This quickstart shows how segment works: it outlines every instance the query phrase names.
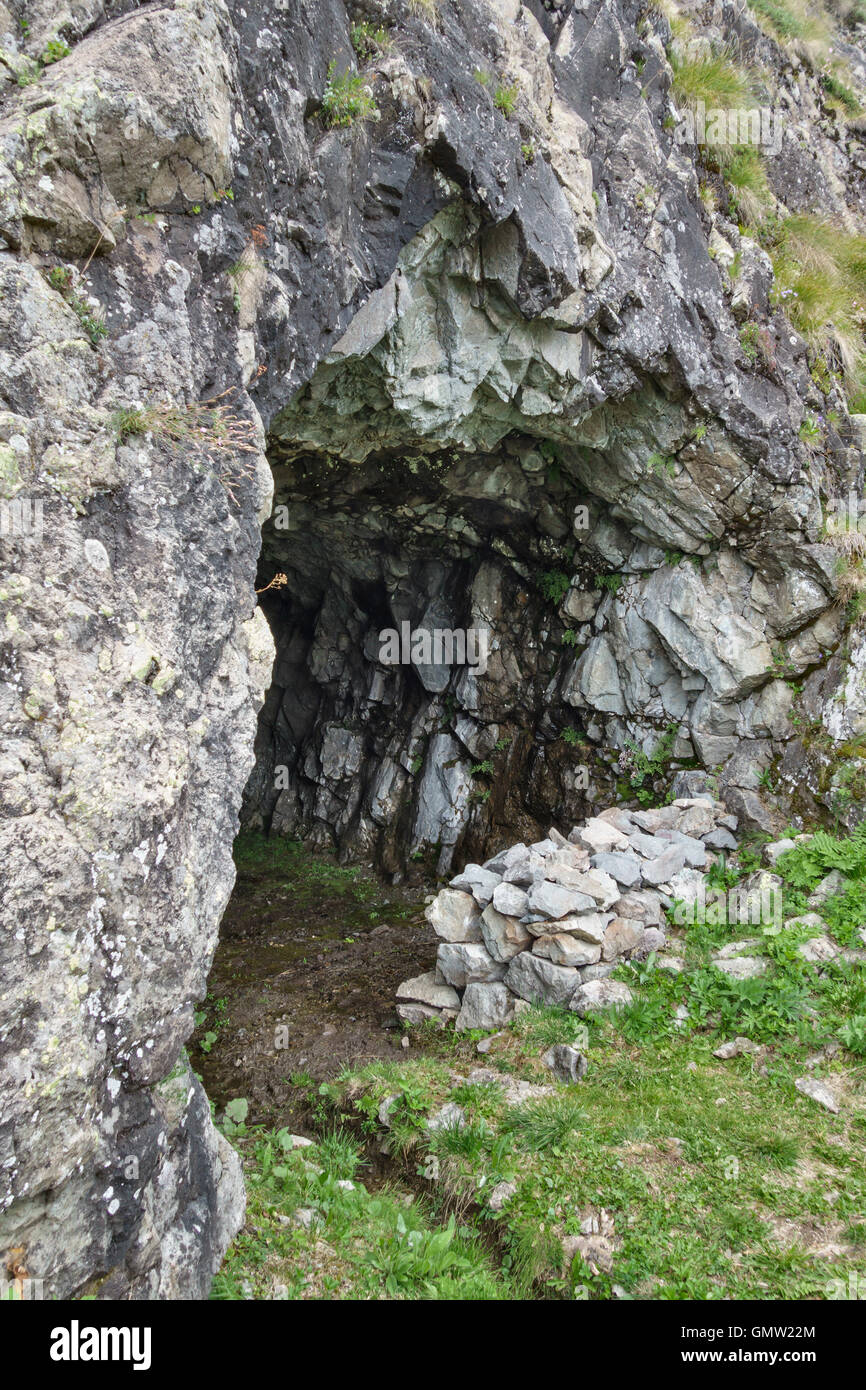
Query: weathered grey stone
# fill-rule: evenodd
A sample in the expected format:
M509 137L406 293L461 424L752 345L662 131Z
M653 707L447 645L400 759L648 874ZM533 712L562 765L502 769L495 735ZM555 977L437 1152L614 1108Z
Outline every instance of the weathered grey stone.
M794 1085L799 1092L832 1113L839 1113L839 1103L830 1087L826 1082L814 1077L802 1077L795 1080Z
M602 948L602 955L605 961L630 953L640 946L645 936L645 929L642 923L616 916L607 927Z
M719 827L704 836L704 844L711 850L735 851L737 847L737 842L732 833L723 827Z
M722 1060L729 1060L743 1054L757 1053L761 1051L760 1045L747 1038L739 1036L723 1044L713 1051L713 1056Z
M460 1010L455 1025L456 1031L467 1031L473 1029L497 1029L507 1022L512 1015L515 1002L514 997L503 983L473 983L467 985Z
M553 923L549 918L527 924L532 937L541 937L551 934L552 929L558 934L569 933L591 944L600 945L603 939L606 928L613 915L612 913L586 912L558 919Z
M465 1113L461 1106L453 1102L448 1102L427 1119L427 1129L434 1133L441 1130L459 1130L465 1127L466 1121Z
M836 958L839 954L839 947L826 935L820 935L801 943L797 948L797 953L810 964L824 964Z
M529 912L553 919L562 918L597 906L595 898L587 894L573 891L556 884L543 880L533 885L528 892L527 901Z
M508 962L522 950L531 945L533 938L527 928L515 918L504 916L491 903L481 915L481 930L485 946L495 961Z
M580 984L572 996L569 1006L572 1010L583 1016L610 1008L628 1007L633 1001L633 995L628 986L623 983L609 979L595 979Z
M475 864L468 864L460 875L451 880L450 885L453 889L461 890L471 894L480 907L484 907L492 900L495 890L501 883L500 874Z
M616 853L600 853L593 856L591 862L593 867L602 871L609 875L625 888L633 888L641 883L641 869L640 864L636 856L632 854Z
M546 958L558 965L577 967L594 963L600 959L601 947L569 933L556 933L537 938L532 947L532 954Z
M715 957L711 963L718 969L733 978L741 980L754 978L765 973L767 969L767 961L762 958L747 956L736 956L729 958Z
M446 941L469 942L477 942L481 940L481 923L476 900L471 894L456 889L443 889L425 909L425 918L439 937Z
M566 1005L573 994L578 978L576 970L557 965L524 951L511 961L505 979L505 984L513 993L530 1002L539 1002L551 1005Z
M512 1181L502 1181L496 1184L490 1192L487 1202L488 1207L495 1212L500 1212L516 1193L518 1184Z
M661 921L661 896L652 889L626 892L612 905L615 915L629 919L639 920L647 926L658 926Z
M568 1044L555 1044L541 1057L544 1064L550 1068L557 1080L567 1084L577 1084L586 1074L588 1067L587 1059L578 1049Z
M685 853L679 845L673 844L657 859L647 861L642 865L641 872L644 881L651 885L657 885L668 881L685 866Z
M501 882L497 885L492 896L493 906L502 916L519 918L529 910L527 894L524 890L512 883Z
M648 959L650 955L662 951L667 943L664 931L654 926L647 926L642 939L633 950L632 959L640 961Z
M434 970L401 982L396 991L397 1000L423 1004L433 1009L458 1008L460 1003L459 996L450 985L437 982Z
M838 870L833 870L820 881L807 900L809 908L816 910L822 908L828 899L833 896L844 892L847 882L845 876Z
M437 966L444 980L459 991L472 982L492 982L503 979L505 966L493 958L482 943L451 943L443 942L437 950Z

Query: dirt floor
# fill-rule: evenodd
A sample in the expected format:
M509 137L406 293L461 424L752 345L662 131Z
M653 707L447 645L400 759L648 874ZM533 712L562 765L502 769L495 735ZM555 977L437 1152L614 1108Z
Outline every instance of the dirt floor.
M401 1030L395 1010L395 991L401 980L434 967L437 939L423 917L424 893L406 894L325 859L314 858L294 844L249 836L237 844L238 880L221 926L220 939L190 1051L191 1060L218 1110L235 1097L249 1100L249 1122L304 1128L308 1099L300 1079L325 1080L349 1063L355 1066L400 1053Z

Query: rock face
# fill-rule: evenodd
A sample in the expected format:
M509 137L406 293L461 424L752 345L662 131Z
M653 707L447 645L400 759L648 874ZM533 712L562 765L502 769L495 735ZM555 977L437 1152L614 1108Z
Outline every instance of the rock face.
M820 474L797 435L804 405L823 410L802 342L769 301L766 256L700 196L694 158L669 135L668 21L615 0L578 7L469 0L417 15L395 0L260 0L183 0L137 9L130 0L32 1L25 27L0 3L0 445L3 785L0 1029L0 1249L19 1247L52 1296L201 1297L243 1210L239 1162L217 1135L183 1052L234 876L230 851L245 782L245 821L372 858L394 874L412 851L444 867L484 855L490 836L512 826L528 854L498 878L528 897L548 882L545 911L509 919L477 877L440 905L443 939L464 946L464 1019L498 1019L511 1004L507 978L565 982L654 942L652 874L694 869L681 842L641 857L641 886L625 877L615 837L579 847L569 874L547 874L557 843L533 840L541 826L584 817L671 727L671 757L721 772L728 799L752 820L762 816L755 768L780 757L782 779L813 788L789 714L789 679L805 675L805 712L841 741L866 725L863 644L853 639L842 662L832 554L819 543L820 488L845 490L860 466L833 427ZM790 118L770 182L793 210L863 205L861 157L818 125L818 77L791 76L776 48L724 0L708 37L736 35L761 53ZM395 42L365 69L379 118L334 127L322 102L329 74L355 67L350 24L391 25ZM463 665L440 642L406 665L385 661L379 633L489 633ZM743 307L762 316L775 343L772 370L744 358L739 335ZM486 70L517 84L510 117L475 76ZM771 667L775 640L786 641L784 680ZM607 898L619 890L639 899L637 913ZM681 834L702 840L705 832L682 816ZM409 997L418 1017L441 1006Z
M441 7L412 61L398 43L367 69L382 119L361 131L324 137L332 169L349 146L377 196L381 220L359 257L382 281L357 312L337 315L330 350L292 401L277 401L270 432L277 507L265 530L259 584L284 571L291 583L262 598L279 647L273 685L259 723L256 772L246 791L244 819L402 871L407 849L445 873L456 859L483 855L494 832L530 836L553 818L574 819L611 802L614 782L671 732L670 756L716 770L736 811L763 825L757 775L775 758L801 759L789 682L826 665L843 632L833 605L835 557L820 541L821 494L797 431L806 400L818 409L803 342L768 302L769 260L728 218L702 205L693 155L664 129L671 110L667 23L655 13L636 28L620 4L547 10L511 0ZM808 198L845 215L842 186L819 175L827 149L801 141L790 122L781 154L767 157L773 191L798 211ZM432 650L395 663L383 654L382 632L488 631L486 662L453 665ZM778 102L812 120L812 98L792 88L775 51L747 14L720 4L709 40L735 35L750 53L757 45ZM767 319L774 365L763 371L743 355L739 332L746 312ZM337 217L327 211L293 234L306 250L303 272L317 274ZM519 117L509 121L474 75L488 69L516 74ZM838 439L831 452L842 477L861 463ZM383 205L400 221L405 245L398 247ZM579 732L579 750L559 736Z
M446 1022L456 1017L457 1030L498 1028L512 1019L519 1001L569 1008L582 1015L632 1002L628 985L607 978L620 963L666 950L666 934L658 927L645 927L645 921L660 921L660 905L697 902L705 875L695 870L695 880L661 882L656 869L659 859L645 856L656 840L644 828L652 828L663 845L668 837L688 838L680 827L703 828L708 839L722 821L737 827L723 805L708 798L681 798L657 810L631 813L623 809L609 810L573 829L567 840L555 829L537 846L514 845L482 866L470 865L429 903L424 913L440 939L435 970L399 986L397 1011L407 1023L438 1016ZM489 905L480 917L486 948L477 944L474 912L465 913L462 937L457 934L454 900L466 896L453 886L471 881L489 891L487 875L501 883L543 845L542 868L532 888L542 910L534 909L532 896L524 896L519 915L508 917ZM618 854L629 867L627 892L601 872L586 869L588 846L613 841L618 844ZM736 942L724 947L715 965L740 979L767 967L765 960L745 955L750 943ZM562 876L582 881L591 892L555 898ZM661 954L659 967L682 968L676 957ZM549 1064L559 1075L564 1058L550 1054ZM567 1060L572 1080L577 1078L575 1059ZM598 912L600 900L611 910ZM493 887L493 902L501 889Z

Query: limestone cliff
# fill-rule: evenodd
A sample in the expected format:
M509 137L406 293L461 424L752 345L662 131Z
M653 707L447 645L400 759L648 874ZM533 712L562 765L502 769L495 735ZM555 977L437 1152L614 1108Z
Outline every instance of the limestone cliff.
M25 1247L27 1267L61 1297L96 1289L105 1297L201 1297L244 1208L240 1172L183 1054L233 881L231 846L246 783L246 819L404 871L408 855L434 849L437 866L514 826L572 817L608 797L630 743L650 749L674 725L676 763L713 772L738 815L761 819L756 772L768 766L818 810L828 788L801 735L807 717L826 751L864 732L863 646L836 603L836 553L822 541L822 503L863 483L856 431L832 352L823 372L774 291L773 265L698 150L678 140L672 66L684 16L700 42L730 45L759 77L761 102L784 113L782 148L766 157L768 216L821 212L851 236L864 226L864 159L857 121L828 106L820 59L790 54L739 4L681 7L679 17L626 0L557 4L503 0L251 0L175 0L175 4L39 0L0 6L0 482L2 486L3 930L0 939L0 1250ZM399 621L492 628L488 673L382 668L375 634ZM861 27L839 19L834 42L856 91L866 93ZM364 63L346 124L327 93ZM567 731L585 742L589 784L579 784ZM387 42L352 43L352 25L387 33ZM802 426L822 417L820 451ZM791 722L795 683L806 714ZM289 583L255 597L280 572Z

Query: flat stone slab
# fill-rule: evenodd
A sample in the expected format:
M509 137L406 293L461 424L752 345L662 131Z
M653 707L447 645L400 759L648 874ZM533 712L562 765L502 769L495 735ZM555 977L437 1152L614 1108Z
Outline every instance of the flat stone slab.
M527 896L529 912L553 919L561 918L596 907L596 899L589 894L577 892L554 883L543 880L532 885Z
M460 999L455 989L449 985L437 982L434 970L401 982L395 994L398 1000L422 1004L434 1009L451 1008L460 1009Z
M625 888L637 887L641 881L641 868L640 863L635 855L621 852L604 852L594 855L591 861L592 867L604 872Z
M533 954L544 958L558 965L577 967L595 963L601 958L602 947L569 933L556 933L537 938L532 947Z
M813 1077L795 1079L794 1085L798 1092L811 1099L832 1113L839 1114L839 1104L833 1092L825 1082Z

